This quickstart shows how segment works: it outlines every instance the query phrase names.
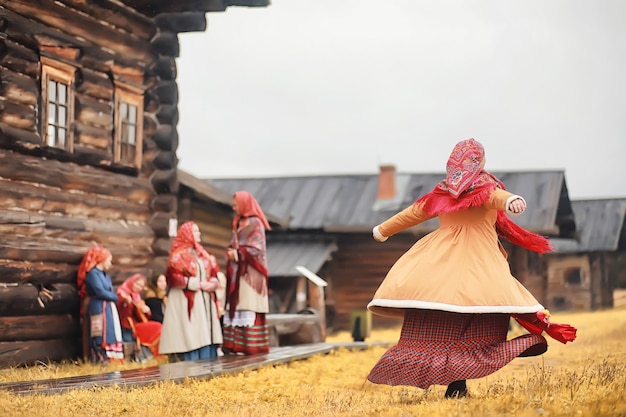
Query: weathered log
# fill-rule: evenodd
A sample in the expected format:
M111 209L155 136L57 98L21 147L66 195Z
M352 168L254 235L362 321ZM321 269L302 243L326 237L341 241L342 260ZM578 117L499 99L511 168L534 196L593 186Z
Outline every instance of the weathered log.
M154 115L144 112L143 123L143 127L144 139L150 137L158 130L159 124Z
M75 96L75 102L76 120L85 124L111 130L113 129L113 110L111 104L108 102L104 102L90 97L83 94L77 93Z
M159 212L154 213L149 222L150 226L154 232L156 237L169 237L170 223L170 219L176 218L173 213Z
M157 112L156 116L159 123L164 124L176 126L178 124L179 118L178 105L168 105L164 104L160 106L158 113Z
M106 73L96 71L86 68L80 68L76 74L76 92L98 99L109 101L113 101L114 91L114 87L112 81Z
M49 213L58 213L68 216L78 216L86 218L94 217L104 220L120 220L146 222L151 214L151 209L144 204L137 204L122 198L111 198L107 196L101 196L90 194L83 194L80 199L76 199L76 194L65 192L59 189L24 183L17 184L7 179L0 179L0 209L10 209L17 207L33 212L43 211Z
M58 0L62 3L98 19L137 36L142 39L147 40L151 39L156 32L155 22L151 19L131 8L126 7L119 3L113 2L109 0L92 0L88 2L84 0Z
M49 57L52 57L59 60L67 62L77 62L80 60L81 52L80 48L63 44L55 45L56 39L48 37L50 36L36 34L34 37L39 41L39 48L42 53Z
M84 39L96 45L108 48L126 58L141 62L148 66L154 62L156 58L150 43L137 37L133 34L120 31L93 17L83 13L78 13L74 10L56 2L51 2L43 0L0 0L1 4L24 16L54 28L59 28L71 36ZM42 10L47 11L42 14Z
M155 113L159 110L160 104L159 99L155 92L151 91L147 91L144 96L144 113ZM145 132L145 126L144 129Z
M164 13L177 13L187 11L190 9L189 5L185 3L170 2L172 0L132 0L131 2L127 2L130 6L142 13L152 17L153 16ZM205 12L216 11L225 11L228 4L234 4L233 0L226 2L223 0L203 0L201 1L194 2L193 10ZM251 3L264 2L266 7L270 0L245 0L246 3Z
M54 160L22 155L6 150L0 150L0 177L37 184L47 185L53 187L74 192L80 191L88 193L124 199L137 204L145 204L151 201L155 194L150 182L144 178L137 178L126 175L103 175L102 170L94 167L62 162Z
M119 236L128 239L132 239L136 242L145 239L153 240L153 232L151 228L143 223L128 222L115 220L93 219L45 214L37 215L32 213L30 218L34 220L43 219L46 229L58 229L76 232L90 232L94 237L98 235L115 236ZM3 211L0 211L0 223L2 220Z
M10 317L0 317L0 342L42 340L61 338L75 338L80 337L81 331L78 317L68 314L62 315L32 316Z
M63 263L75 265L79 264L87 250L95 244L106 242L106 246L113 254L116 263L122 267L139 267L145 265L149 262L151 255L150 247L135 244L131 238L120 242L116 239L110 239L106 236L98 236L98 240L92 242L72 241L61 238L43 237L35 236L26 240L17 236L6 236L0 242L0 259L15 260L22 260L30 262Z
M17 260L0 260L0 286L8 284L27 283L39 285L46 285L62 283L71 284L75 283L76 277L77 266L65 264L57 264L38 262L32 262Z
M159 256L155 252L155 257L151 261L149 265L152 270L156 274L164 273L167 269L168 265L169 253L163 253L163 255Z
M161 31L152 39L151 43L154 49L158 54L173 57L179 57L180 53L180 49L179 42L178 38L176 34L171 32L165 32Z
M44 35L55 40L55 44L62 44L80 46L86 45L86 43L67 34L56 28L31 20L20 14L14 12L6 7L2 8L2 14L5 20L5 25L3 32L8 35L8 38L22 45L31 50L35 51L39 51L39 41L35 38L34 34ZM0 0L0 5L5 5L12 0Z
M59 283L47 285L46 288L52 298L44 296L39 285L0 286L0 316L17 316L40 315L69 314L78 315L79 301L76 285L64 284Z
M16 103L11 101L4 100L0 100L0 122L6 125L14 128L31 132L35 132L37 127L37 115L35 106Z
M153 140L159 149L166 151L176 151L178 144L178 134L176 128L171 125L160 125L152 135Z
M45 363L77 358L80 354L81 346L80 338L66 338L64 339L55 339L40 341L0 342L0 367L6 367L24 364L33 364L37 362L43 362Z
M178 163L178 159L175 152L167 151L158 151L153 159L153 163L156 168L162 170L168 170L175 169Z
M41 139L37 133L32 131L19 129L8 125L4 123L0 123L0 146L7 148L12 148L14 147L28 149L38 148L42 145Z
M172 194L162 194L156 196L153 200L151 206L153 210L157 212L161 212L176 213L178 208L178 203L177 196Z
M152 246L152 249L155 256L159 256L168 257L171 248L172 238L166 237L156 238Z
M0 94L8 100L13 102L30 106L34 106L37 105L39 94L39 86L35 79L31 77L0 66Z
M176 81L162 81L156 86L155 91L159 98L161 105L166 104L177 105L179 97L178 94L178 87Z
M175 80L177 76L177 69L176 62L175 58L168 56L160 56L156 62L154 68L155 73L163 80Z
M205 13L192 11L188 12L172 13L159 14L154 19L160 30L167 32L179 33L186 32L203 32L206 30L207 24Z
M25 74L33 78L37 78L39 71L39 58L36 52L14 42L4 39L6 40L0 40L0 65L17 73Z
M75 143L91 148L95 148L104 151L104 155L107 155L109 160L112 159L111 148L112 150L112 132L110 129L86 125L77 121L75 124Z
M139 87L141 89L143 89L144 80L146 72L143 68L139 68L136 64L123 64L115 61L111 68L111 72L115 80L118 81Z
M156 193L159 194L174 194L178 192L179 184L176 174L176 168L171 170L158 170L154 172L150 179Z

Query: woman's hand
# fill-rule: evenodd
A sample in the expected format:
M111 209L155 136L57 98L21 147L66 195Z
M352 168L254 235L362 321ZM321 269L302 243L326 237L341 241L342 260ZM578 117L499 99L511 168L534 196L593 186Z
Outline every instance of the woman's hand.
M219 286L219 282L214 278L212 278L208 281L202 281L200 284L200 288L202 291L209 292L214 292Z
M237 250L232 248L228 248L227 251L227 256L230 261L234 261L237 262L238 260L238 255Z
M517 214L521 213L526 210L526 205L525 201L521 198L517 198L510 202L508 210L509 209L510 212Z
M145 304L143 304L140 309L141 309L142 312L146 314L150 314L151 312L150 308Z

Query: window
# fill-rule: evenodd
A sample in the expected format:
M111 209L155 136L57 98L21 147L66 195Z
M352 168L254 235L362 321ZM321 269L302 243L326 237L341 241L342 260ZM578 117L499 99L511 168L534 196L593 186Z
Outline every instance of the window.
M582 270L579 268L568 268L564 273L564 279L566 284L569 285L578 285L582 284Z
M115 102L115 135L113 143L113 153L115 162L140 168L141 164L143 124L143 94L138 91L130 91L119 85L116 85Z
M42 57L42 81L41 134L43 142L47 146L65 150L69 152L73 152L73 116L74 100L73 87L75 68L69 65Z

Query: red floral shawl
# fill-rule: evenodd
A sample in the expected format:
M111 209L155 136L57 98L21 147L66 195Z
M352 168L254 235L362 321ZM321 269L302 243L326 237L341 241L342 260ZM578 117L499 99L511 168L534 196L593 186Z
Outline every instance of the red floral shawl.
M481 168L484 157L484 150L481 144L473 139L469 139L460 142L456 145L447 163L447 174L446 179L437 184L433 190L416 201L415 204L424 204L423 208L428 214L435 216L441 213L450 213L483 205L489 198L494 190L498 188L505 190L504 184L492 174ZM552 251L552 247L546 238L531 232L519 226L510 219L504 211L497 211L496 230L499 236L514 244L539 253L544 253Z
M227 289L226 294L229 307L229 316L233 318L238 304L239 288L239 284L242 278L260 295L267 295L268 287L268 273L266 257L266 245L264 224L261 218L253 217L240 217L239 223L233 231L233 236L229 248L237 249L238 257L238 261L228 261L227 268ZM245 274L250 266L260 272L263 277L260 281L256 275Z
M186 222L180 227L176 236L173 241L166 273L167 282L169 287L184 288L186 285L186 278L196 276L198 268L198 261L202 262L208 277L215 276L219 270L215 257L211 255L203 248L201 244L195 241L193 235L193 231L194 222ZM195 292L190 290L184 289L184 293L188 301L188 314L190 318L194 303L194 298Z

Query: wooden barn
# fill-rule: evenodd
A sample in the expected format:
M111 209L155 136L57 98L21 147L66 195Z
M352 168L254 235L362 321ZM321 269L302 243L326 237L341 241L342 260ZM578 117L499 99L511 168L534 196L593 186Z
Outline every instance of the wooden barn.
M296 276L295 268L299 263L329 282L326 289L327 325L334 330L349 329L352 312L364 309L390 267L418 238L431 231L437 226L436 218L405 233L398 234L384 243L374 242L371 233L372 227L414 202L419 197L432 189L445 174L397 174L394 165L382 166L378 175L347 175L238 179L213 179L206 182L228 191L246 190L255 195L263 207L280 217L291 219L287 227L270 233L268 239L268 260L270 264L270 285L276 285L277 279L289 274ZM496 173L511 191L524 196L529 206L527 213L515 219L522 226L548 236L572 237L576 231L563 171L542 171L535 172ZM512 267L519 279L542 298L544 272L539 257L519 248L510 248L509 257ZM373 326L391 324L391 319L373 316Z
M3 237L0 241L0 366L44 360L57 360L80 356L78 304L75 283L77 267L88 246L103 243L115 255L112 275L116 284L135 271L149 274L162 268L169 249L171 232L178 222L180 188L177 173L178 89L176 79L176 58L179 53L178 33L206 30L206 11L224 11L228 5L267 6L268 0L0 0L0 228ZM205 230L205 239L218 247L224 240L224 230Z
M593 310L613 306L613 278L610 273L610 265L617 255L626 251L626 198L618 199L572 200L578 234L576 239L551 239L556 253L546 255L547 274L545 306L554 310Z

